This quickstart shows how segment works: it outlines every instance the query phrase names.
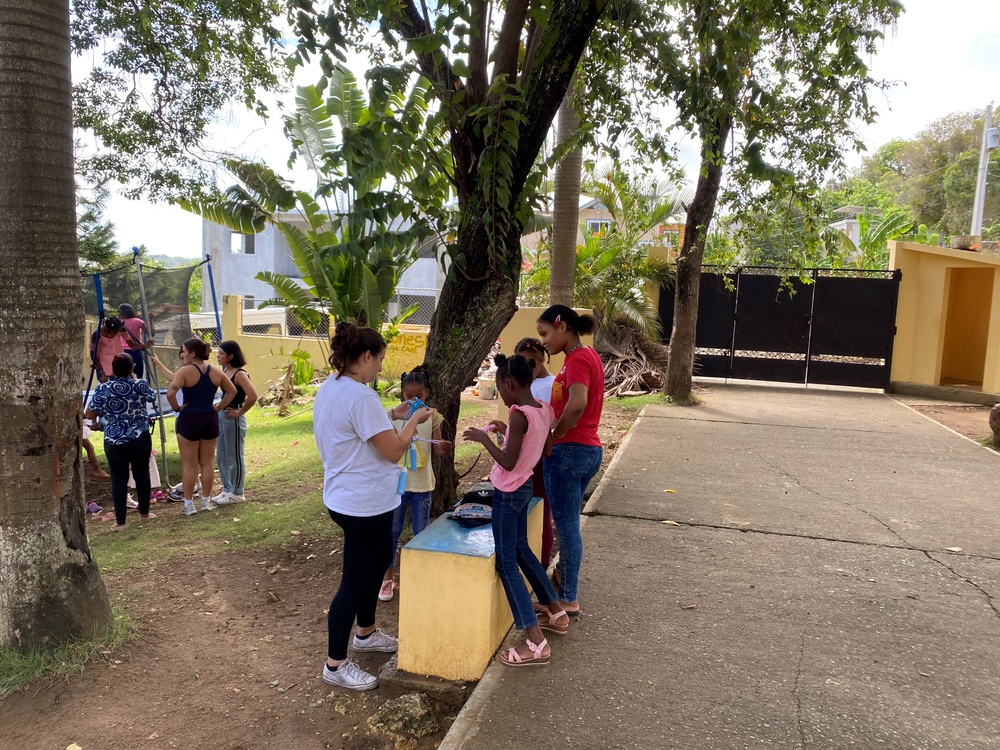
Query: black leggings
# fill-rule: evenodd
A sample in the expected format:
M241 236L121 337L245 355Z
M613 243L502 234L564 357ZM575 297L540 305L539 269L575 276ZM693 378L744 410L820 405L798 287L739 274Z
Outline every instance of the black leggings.
M328 613L328 657L338 661L346 659L351 629L356 619L358 627L365 628L374 625L378 596L384 573L392 561L392 527L393 511L370 517L348 516L329 509L330 518L342 528L344 536L342 577L339 588L331 603Z
M150 433L146 431L139 438L124 444L113 444L105 440L105 454L108 461L111 477L112 499L117 525L125 525L126 519L127 486L130 466L136 486L138 510L141 515L148 515L150 508L151 483L149 465L152 446Z

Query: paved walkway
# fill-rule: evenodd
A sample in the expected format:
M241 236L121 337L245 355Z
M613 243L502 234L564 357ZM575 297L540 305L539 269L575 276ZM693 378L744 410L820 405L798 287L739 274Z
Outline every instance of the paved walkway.
M443 747L483 750L502 748L1000 748L1000 457L882 395L759 387L713 386L699 408L649 407L637 423L589 507L580 600L585 612L565 639L554 638L552 667L519 671L493 665Z

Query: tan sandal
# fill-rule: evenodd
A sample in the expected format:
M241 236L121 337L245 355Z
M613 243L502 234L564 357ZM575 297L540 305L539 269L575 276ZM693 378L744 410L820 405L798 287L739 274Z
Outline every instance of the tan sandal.
M567 613L561 610L556 613L551 613L546 609L542 609L536 613L540 629L547 632L562 636L567 634L569 629L569 617ZM567 618L565 624L560 624L556 621L563 617Z
M504 665L514 667L545 666L549 665L549 655L543 655L543 651L548 644L546 639L543 639L540 644L536 645L530 639L526 639L525 643L533 655L531 658L525 658L520 655L515 648L510 648L500 653L500 660Z

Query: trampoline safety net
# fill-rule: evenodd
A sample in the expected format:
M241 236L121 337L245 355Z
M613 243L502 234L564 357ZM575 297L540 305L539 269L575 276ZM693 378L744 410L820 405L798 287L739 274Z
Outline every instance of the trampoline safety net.
M142 266L142 275L147 309L142 311L137 267L131 264L122 268L81 276L85 313L89 317L98 318L103 307L104 317L118 316L118 305L125 303L132 304L138 315L144 318L158 348L178 348L187 339L193 337L188 302L188 290L192 274L200 265L170 269L165 269ZM98 284L100 288L103 305L98 302Z

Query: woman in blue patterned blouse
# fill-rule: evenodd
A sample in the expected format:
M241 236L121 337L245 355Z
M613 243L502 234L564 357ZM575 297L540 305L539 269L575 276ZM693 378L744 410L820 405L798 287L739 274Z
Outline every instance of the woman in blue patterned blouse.
M149 510L151 491L149 465L152 446L147 405L155 402L156 397L147 381L133 378L133 361L129 355L123 353L115 356L112 362L113 377L96 388L84 416L90 419L100 417L104 433L104 445L111 475L112 499L116 520L113 530L123 530L126 520L127 486L130 468L135 481L140 518L147 519L151 517Z

